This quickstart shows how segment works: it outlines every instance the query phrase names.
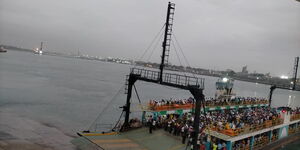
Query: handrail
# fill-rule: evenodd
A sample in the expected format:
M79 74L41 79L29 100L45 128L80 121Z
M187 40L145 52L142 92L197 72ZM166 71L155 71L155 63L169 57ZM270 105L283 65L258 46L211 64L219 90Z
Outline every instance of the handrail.
M292 114L290 120L290 121L299 120L300 118L300 114Z
M288 133L291 134L295 133L296 131L297 130L293 128L289 128L289 129Z
M278 135L272 135L271 141L273 142L277 140L278 139Z
M194 104L166 104L158 106L159 105L151 104L149 102L148 107L150 110L159 111L165 111L177 109L190 109L194 108ZM209 107L223 107L238 106L242 106L244 107L248 105L221 105L223 106L219 105L209 105L207 104L204 106ZM259 104L266 104L264 103L256 103Z
M235 146L236 148L234 149L243 150L250 150L250 145L241 145L239 146Z
M270 141L266 138L264 138L259 141L255 141L254 144L253 148L256 149L263 147L263 146L268 144L269 142Z
M221 133L230 136L236 136L246 134L260 130L281 124L283 123L283 120L279 118L275 118L277 119L265 121L263 124L256 125L252 125L251 127L248 126L243 128L233 129L220 129L211 125L210 124L210 129Z
M196 86L200 88L204 89L204 78L199 78L191 76L182 75L173 73L163 73L162 80L162 81L166 83L178 85L183 86ZM160 73L159 71L143 69L139 68L131 68L131 74L139 75L141 77L145 79L149 79L155 81L159 81Z
M214 102L210 103L209 101L206 101L206 106L226 106L224 107L229 106L244 105L250 105L265 104L269 104L268 100L261 100L256 102L254 101L247 101L241 102L243 101L237 102L227 102L213 103Z
M173 104L158 106L149 104L148 107L150 110L161 111L165 111L177 109L190 109L194 108L194 104L183 104L185 105L179 104Z

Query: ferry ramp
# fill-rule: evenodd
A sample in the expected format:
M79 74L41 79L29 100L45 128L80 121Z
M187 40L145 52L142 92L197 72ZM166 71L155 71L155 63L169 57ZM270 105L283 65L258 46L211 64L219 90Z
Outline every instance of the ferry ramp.
M174 136L165 131L161 129L153 130L152 134L149 133L149 129L145 127L113 135L90 136L83 136L75 139L71 142L75 145L81 150L97 149L112 150L186 150L186 144L181 144L181 136Z

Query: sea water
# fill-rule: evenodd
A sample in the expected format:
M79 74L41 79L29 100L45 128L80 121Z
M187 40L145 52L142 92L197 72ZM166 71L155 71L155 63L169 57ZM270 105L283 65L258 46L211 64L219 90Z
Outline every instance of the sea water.
M56 56L38 55L28 52L12 51L6 53L0 54L0 136L2 132L8 134L10 138L24 138L28 140L37 140L34 142L44 142L45 145L49 144L54 147L70 144L68 138L58 140L51 143L43 141L43 138L53 140L62 137L57 135L65 135L70 137L74 137L77 131L81 131L89 128L94 121L102 123L111 126L117 121L122 110L119 107L124 105L126 100L125 89L124 85L126 76L132 66L105 62L86 60ZM149 99L175 98L187 98L191 96L189 92L172 88L138 81L136 84L138 94L142 103L147 103ZM269 90L270 86L254 83L234 81L234 92L239 96L263 97L267 98L269 95ZM274 92L272 106L289 106L296 107L300 105L300 92L276 89ZM213 97L215 93L215 82L219 78L196 75L205 79L205 88L204 93L206 97ZM133 105L133 116L139 105L138 97L133 93L132 101ZM7 138L2 135L2 139Z

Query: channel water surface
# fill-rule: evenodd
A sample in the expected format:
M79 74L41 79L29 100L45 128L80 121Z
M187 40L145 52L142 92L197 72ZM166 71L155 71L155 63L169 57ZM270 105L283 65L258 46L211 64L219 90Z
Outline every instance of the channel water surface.
M9 51L0 55L0 140L17 139L31 140L36 143L59 147L63 146L72 149L69 142L71 138L76 136L76 132L87 129L94 121L101 112L100 121L105 124L114 123L118 118L122 110L118 107L125 104L124 86L125 82L125 77L129 72L131 66L104 62L61 57L57 56L37 55L27 52ZM189 92L172 88L141 82L137 82L136 86L142 103L146 103L149 99L173 98L187 98L191 96ZM247 82L235 81L234 92L239 96L268 97L270 86ZM300 92L296 92L276 89L273 96L273 106L288 106L296 107L300 105ZM203 76L198 76L205 78L205 88L204 92L206 97L213 97L215 92L215 83L218 78ZM132 100L133 104L139 104L135 94ZM49 140L53 142L47 142L43 139Z

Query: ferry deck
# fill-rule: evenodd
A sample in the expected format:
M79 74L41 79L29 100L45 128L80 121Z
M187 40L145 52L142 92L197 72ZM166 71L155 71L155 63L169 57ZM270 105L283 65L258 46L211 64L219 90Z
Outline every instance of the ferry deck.
M152 134L149 134L149 127L142 127L125 132L97 133L80 133L81 137L73 140L72 143L82 149L88 149L92 148L110 150L180 150L184 150L191 148L185 144L181 144L181 136L174 136L161 129L154 130ZM212 139L225 141L227 150L241 149L252 150L260 149L269 144L273 143L290 135L300 132L300 114L292 115L286 111L281 111L281 119L265 122L263 125L246 128L241 131L229 131L225 130L221 131L212 127L205 129L204 133L208 136L207 140L205 143L206 150L211 150ZM180 114L193 111L193 109L178 108L180 109L158 110L150 110L148 109L146 113L155 115L159 114L163 115L168 114ZM229 109L234 109L252 107L264 107L269 105L267 104L253 104L252 105L224 106L207 107L206 110L209 111ZM249 139L250 143L245 146L240 145L236 146L234 143ZM256 139L259 137L264 137L259 140ZM141 120L145 119L144 115Z

